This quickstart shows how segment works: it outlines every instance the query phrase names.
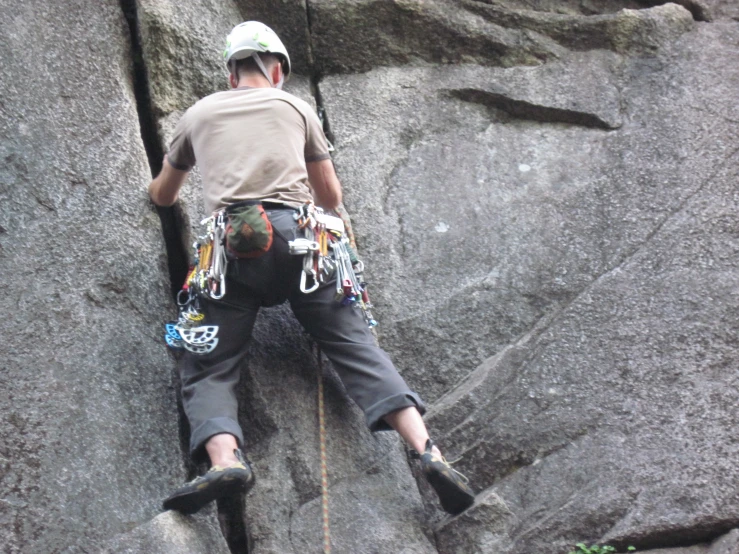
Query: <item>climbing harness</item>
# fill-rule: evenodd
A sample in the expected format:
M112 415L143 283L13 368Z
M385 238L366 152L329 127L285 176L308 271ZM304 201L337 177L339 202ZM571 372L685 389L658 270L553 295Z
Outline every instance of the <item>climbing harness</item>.
M165 341L170 348L177 350L184 349L196 354L206 354L214 350L219 340L217 336L219 328L215 325L200 325L205 318L200 305L201 295L217 300L222 299L226 293L226 284L225 277L228 260L226 253L226 230L227 218L225 210L220 210L200 223L205 226L205 233L197 239L193 245L194 251L194 264L177 296L179 315L177 322L169 322L165 324Z
M258 256L271 246L271 225L261 206L250 206L244 208L258 208L244 220L244 211L234 211L233 207L218 211L200 223L205 226L205 233L194 242L194 264L177 296L179 311L178 320L165 324L165 341L173 350L184 349L197 354L210 353L218 344L218 326L202 326L204 317L199 300L204 296L216 300L222 299L226 293L226 273L229 256L239 256L240 247L236 243L232 244L234 235L241 236L238 225L253 227L255 231L270 233L268 242L247 246ZM363 276L364 264L358 258L351 242L351 238L341 218L327 214L311 202L302 206L294 216L304 236L288 242L289 254L303 256L303 266L300 278L300 290L309 295L336 275L336 299L342 305L361 309L365 321L370 328L378 325L371 312L372 307ZM265 229L260 229L255 223L265 219ZM254 257L249 252L244 257Z
M300 282L300 290L307 294L317 290L320 285L328 281L334 274L336 279L336 300L344 306L353 306L361 309L365 321L370 328L378 325L371 312L372 307L367 290L367 284L362 277L364 265L352 247L342 219L328 214L311 202L302 206L295 215L299 228L303 230L304 238L299 238L289 242L289 250L291 254L304 256L303 267Z
M321 474L322 506L323 536L324 554L330 554L331 550L329 518L329 496L327 462L325 411L323 381L323 372L322 355L320 346L316 345L316 354L318 362L318 407Z

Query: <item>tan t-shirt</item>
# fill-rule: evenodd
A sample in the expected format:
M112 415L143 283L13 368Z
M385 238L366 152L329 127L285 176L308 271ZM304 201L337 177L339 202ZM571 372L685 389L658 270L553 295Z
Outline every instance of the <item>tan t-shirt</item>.
M178 170L189 170L197 163L202 174L206 214L241 200L254 200L280 202L297 207L313 199L305 163L329 158L328 144L317 115L306 102L281 90L270 88L252 88L244 87L208 95L189 108L177 125L168 155L169 163Z

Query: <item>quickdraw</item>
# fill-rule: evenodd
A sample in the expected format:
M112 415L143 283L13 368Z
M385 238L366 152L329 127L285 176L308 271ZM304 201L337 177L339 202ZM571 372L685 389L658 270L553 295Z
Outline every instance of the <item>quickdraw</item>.
M184 349L197 354L205 354L211 352L218 345L218 326L205 326L200 324L205 318L200 306L200 296L205 295L217 300L223 298L226 293L226 282L225 277L228 259L226 254L225 235L226 213L222 210L201 222L205 227L205 234L199 237L193 245L194 251L194 263L177 297L179 316L176 322L165 323L165 341L170 348L177 350Z
M303 230L305 238L300 238L289 242L290 254L304 256L303 269L300 282L301 291L308 294L314 291L322 284L328 281L333 274L336 278L336 300L345 306L351 305L362 310L365 321L370 328L378 325L371 312L372 307L367 290L367 284L362 277L364 265L358 258L351 245L341 218L327 214L311 203L302 206L295 215L299 228Z

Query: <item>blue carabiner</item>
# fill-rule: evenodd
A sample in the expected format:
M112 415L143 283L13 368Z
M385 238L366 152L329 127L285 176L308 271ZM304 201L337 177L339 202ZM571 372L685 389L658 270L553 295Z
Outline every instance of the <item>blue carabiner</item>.
M176 324L172 323L165 324L165 329L168 336L175 340L181 341L183 339L178 331L177 332Z
M165 340L167 344L167 346L174 350L180 350L184 348L184 344L182 340L177 340L172 337L169 335L165 335Z

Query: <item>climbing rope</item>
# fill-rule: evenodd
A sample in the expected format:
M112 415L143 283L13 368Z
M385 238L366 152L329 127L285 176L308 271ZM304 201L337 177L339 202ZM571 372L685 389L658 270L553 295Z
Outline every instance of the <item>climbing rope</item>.
M318 361L318 401L319 423L321 475L322 503L323 535L324 554L330 554L331 548L329 521L329 501L326 440L325 415L323 380L323 372L322 355L320 346L316 346L316 353Z

